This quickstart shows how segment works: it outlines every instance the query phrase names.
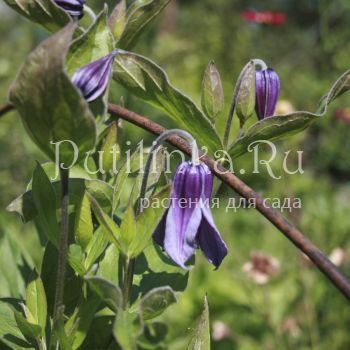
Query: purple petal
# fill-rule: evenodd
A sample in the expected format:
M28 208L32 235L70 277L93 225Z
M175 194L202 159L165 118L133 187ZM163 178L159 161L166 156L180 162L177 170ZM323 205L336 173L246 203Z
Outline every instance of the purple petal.
M203 163L201 163L200 166L200 170L203 177L203 184L204 182L203 189L203 194L206 199L210 199L211 197L213 185L213 175L211 171L207 165Z
M114 52L81 68L76 72L74 74L72 78L72 82L80 89L84 97L88 102L92 102L104 93L108 85L109 79L112 72L114 58L116 54Z
M164 248L170 257L179 265L184 268L186 262L194 253L197 246L196 237L202 217L202 212L199 203L203 190L203 175L202 177L200 166L195 166L188 162L184 162L178 168L174 178L174 183L171 198L171 205L168 211L166 222L164 244Z
M256 71L256 103L255 107L257 115L260 120L273 115L279 95L280 89L280 81L278 76L276 72L269 68L265 70Z
M154 233L153 234L153 238L155 242L159 245L164 248L165 229L166 225L166 220L168 212L168 208L163 215L159 223L158 224L156 229Z
M201 210L203 214L197 237L198 244L205 256L215 267L217 269L228 252L227 247L225 243L222 239L218 230L215 225L209 208L205 207Z
M84 4L87 2L84 0L54 0L56 4L68 13L72 18L78 17L79 19L83 17L83 10Z

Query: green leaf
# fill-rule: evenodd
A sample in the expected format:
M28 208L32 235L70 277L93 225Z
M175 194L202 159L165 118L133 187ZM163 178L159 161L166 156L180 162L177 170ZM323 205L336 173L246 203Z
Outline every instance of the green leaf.
M103 278L96 276L89 277L85 277L85 279L92 290L107 304L110 309L116 313L119 311L122 305L122 294L119 288L109 281Z
M56 5L54 1L48 0L5 0L6 3L17 12L28 19L41 25L49 31L54 32L58 30L64 26L71 21L70 17L63 9Z
M17 325L13 310L13 308L4 301L0 300L0 345L5 344L8 348L13 350L34 349L28 342L25 338Z
M151 290L160 286L168 286L177 292L181 292L186 289L189 276L189 272L179 267L169 259L158 245L151 241L150 243L137 258L137 262L135 272L134 285L139 286L134 290L138 292L134 294L132 302L139 300Z
M255 141L264 140L274 141L300 132L307 128L309 125L318 120L326 113L328 105L335 99L350 89L350 71L347 71L336 81L326 96L322 99L317 113L301 111L285 115L279 115L267 118L256 123L250 127L244 135L236 140L230 147L229 153L232 158L236 158L244 154L248 151L249 145Z
M72 244L70 244L68 252L68 256L67 256L69 264L78 275L83 276L85 275L87 271L86 270L84 264L84 254L80 245Z
M85 250L92 237L94 229L92 219L90 202L85 192L84 191L80 204L77 208L75 219L75 226L74 230L75 238L76 242L81 246L83 250Z
M221 147L221 142L215 130L208 119L192 100L171 85L165 72L157 65L145 57L128 52L120 51L115 60L114 65L114 79L132 93L150 104L166 113L171 119L177 123L177 127L184 129L191 133L200 146L207 146L211 155Z
M187 350L210 350L210 332L209 313L209 309L208 304L207 297L205 297L204 302L204 309L202 314L199 320L197 327L189 344L187 348Z
M118 47L126 50L132 48L135 44L140 35L144 32L144 28L163 10L170 1L170 0L141 0L134 2L130 7L127 12L127 22L119 40L118 39L117 45Z
M121 257L119 252L115 245L111 244L112 245L108 246L98 266L97 275L110 281L116 285L121 285L120 280L122 277L122 268Z
M126 22L126 2L125 0L121 0L115 7L110 16L109 21L109 26L114 37L116 41L117 40L119 39L124 30Z
M91 194L96 200L104 211L111 213L114 193L113 187L107 183L99 180L89 180L74 178L69 178L70 205L75 209L80 205L82 197L85 191ZM27 222L37 217L38 213L35 207L32 191L28 191L12 201L7 208L8 211L18 213L24 222ZM61 199L60 190L61 185L59 181L52 183L56 197L56 207L59 207Z
M111 242L116 245L117 248L122 251L122 247L120 241L120 230L119 228L113 220L105 213L103 211L96 200L90 195L88 195L93 211L100 225L103 226L104 230L108 237ZM126 254L125 250L123 253Z
M43 333L43 331L40 325L31 323L23 317L21 313L15 310L13 310L15 319L18 327L24 336L29 338L36 339Z
M100 304L101 303L100 298L90 298L87 300L83 300L77 308L72 316L70 317L65 326L66 331L73 340L72 349L79 349L79 348L85 339L87 335L93 320Z
M124 350L137 350L137 337L140 333L141 328L139 319L137 314L130 313L126 310L120 309L117 313L113 329L113 333L115 338L120 346Z
M26 294L26 307L29 312L27 316L28 322L34 324L39 325L42 331L42 335L44 335L46 323L47 313L47 305L46 296L43 284L41 279L34 270L30 281L27 287Z
M149 320L154 318L158 316L164 312L168 306L172 304L177 302L177 300L174 291L168 286L164 286L166 287L161 287L153 289L144 296L141 301L140 308L143 320Z
M131 155L128 160L127 158L118 171L118 173L115 182L114 190L114 194L113 213L114 213L117 208L119 204L121 195L126 181L131 171L132 172L133 171L132 167L133 163L138 161L139 160L138 155L139 157L140 150L138 147Z
M123 251L128 252L131 244L134 240L136 236L136 221L135 214L133 210L132 205L129 205L124 215L122 223L120 227L120 239Z
M95 232L92 237L86 249L86 258L84 264L85 267L88 272L92 266L99 257L105 250L109 242L108 236L105 231L104 227L100 226Z
M38 162L33 174L32 189L32 194L37 214L38 221L42 230L45 234L48 240L50 240L53 244L57 246L58 242L59 232L59 228L56 215L56 194L54 189L48 177L43 169Z
M134 257L138 256L146 247L149 243L154 232L165 210L165 206L161 204L163 200L169 198L170 190L170 185L162 190L150 199L150 204L156 201L160 204L154 207L150 206L144 209L140 215L137 220L137 234L136 238L132 243L129 249L129 256Z
M110 53L113 49L113 37L107 23L107 7L105 6L104 10L99 14L96 20L86 33L72 43L67 55L66 64L67 71L70 76L74 74L78 69Z
M120 148L117 142L118 129L117 122L113 122L106 131L106 136L104 140L101 148L102 156L102 162L104 171L108 172L113 170L114 163L116 163L120 158Z
M236 107L235 111L237 115L240 120L240 125L243 126L246 120L254 113L255 107L255 98L256 100L255 91L255 65L253 61L250 61L243 69L239 77L237 84L235 88L234 96Z
M211 121L214 122L218 116L224 109L224 94L221 81L220 75L214 63L215 62L210 62L207 67L204 74L202 83L201 102L203 110Z
M27 58L15 82L11 87L9 96L10 102L14 104L20 115L28 134L36 144L51 160L63 163L68 166L84 156L86 152L94 148L96 137L96 123L87 103L78 90L72 83L64 71L64 60L72 35L75 25L71 24L66 27L40 44ZM54 143L62 142L57 152ZM56 153L61 157L57 159Z

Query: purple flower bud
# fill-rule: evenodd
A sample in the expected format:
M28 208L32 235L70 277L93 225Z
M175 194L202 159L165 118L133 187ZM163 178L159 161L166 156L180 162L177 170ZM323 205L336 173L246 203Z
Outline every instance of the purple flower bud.
M213 176L208 167L204 164L195 165L190 162L183 162L178 167L174 178L173 187L170 200L170 206L165 213L160 222L153 236L155 241L162 246L173 261L181 267L186 269L185 262L194 255L196 248L200 248L208 260L217 268L218 268L227 253L227 248L216 227L209 206L209 202L212 190L213 182Z
M82 18L84 14L83 12L83 8L86 2L86 0L54 0L55 3L64 10L73 18L78 18L78 19Z
M276 105L280 90L280 80L276 72L272 69L271 68L256 71L256 100L255 109L259 120L272 116L274 113Z
M81 91L85 99L89 102L93 101L102 95L105 91L108 85L109 79L111 75L113 66L114 59L117 53L118 52L114 51L109 54L83 67L76 71L72 77L72 81Z

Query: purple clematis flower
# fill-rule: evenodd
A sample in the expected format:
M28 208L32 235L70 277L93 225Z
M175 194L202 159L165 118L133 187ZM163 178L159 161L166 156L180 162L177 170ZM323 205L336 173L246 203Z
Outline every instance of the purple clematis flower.
M274 113L280 90L280 80L277 74L273 69L268 68L256 71L256 100L255 109L259 120L272 116Z
M102 95L105 91L108 85L109 79L111 75L113 66L114 59L118 51L114 51L109 54L79 69L72 77L72 81L81 91L85 99L89 102L93 101Z
M170 206L165 213L157 227L154 234L154 239L167 253L174 262L186 270L185 262L194 255L196 248L200 248L208 260L217 268L218 268L227 253L227 247L225 243L222 239L214 223L209 204L213 183L213 175L207 166L203 163L196 165L190 162L183 162L178 167L174 178L173 187L170 200Z
M55 3L69 14L72 18L76 18L80 19L82 18L84 14L83 9L86 2L86 0L54 0Z

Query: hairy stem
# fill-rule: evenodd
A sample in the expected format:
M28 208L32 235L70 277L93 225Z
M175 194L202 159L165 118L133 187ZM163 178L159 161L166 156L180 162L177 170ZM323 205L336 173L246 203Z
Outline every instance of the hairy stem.
M59 309L63 306L64 286L65 275L66 269L67 259L68 241L69 219L68 207L69 205L69 170L65 169L60 169L61 181L62 200L61 209L61 222L59 244L59 250L58 267L56 281L56 288L54 308L54 319L58 318L60 314Z

